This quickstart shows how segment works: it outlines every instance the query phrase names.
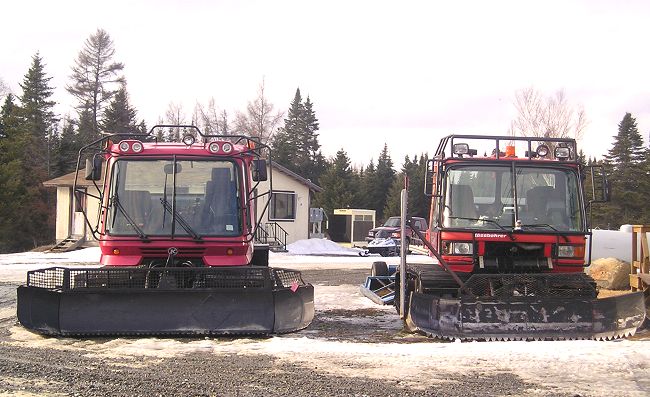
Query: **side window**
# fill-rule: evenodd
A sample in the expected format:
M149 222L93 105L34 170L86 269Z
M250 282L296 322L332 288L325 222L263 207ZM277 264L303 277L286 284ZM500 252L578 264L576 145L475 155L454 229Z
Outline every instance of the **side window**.
M269 216L270 220L278 220L293 221L296 217L295 211L296 205L296 194L293 192L276 192L278 191L272 193L270 205L270 211Z

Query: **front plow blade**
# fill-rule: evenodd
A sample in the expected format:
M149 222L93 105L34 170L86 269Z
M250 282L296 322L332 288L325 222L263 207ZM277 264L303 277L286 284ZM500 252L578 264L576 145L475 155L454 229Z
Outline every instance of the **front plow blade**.
M266 334L296 331L304 328L310 324L314 316L313 287L303 282L299 272L282 269L243 267L239 268L106 268L77 270L61 268L52 268L28 272L28 284L18 288L17 312L20 323L27 328L43 334L56 335L193 335Z
M456 299L444 299L421 293L412 293L406 325L413 331L419 331L431 336L446 338L494 340L567 339L610 339L633 335L645 318L645 307L642 291L623 295L599 299L556 297L539 298L531 297L522 297L505 300L480 300L463 297Z

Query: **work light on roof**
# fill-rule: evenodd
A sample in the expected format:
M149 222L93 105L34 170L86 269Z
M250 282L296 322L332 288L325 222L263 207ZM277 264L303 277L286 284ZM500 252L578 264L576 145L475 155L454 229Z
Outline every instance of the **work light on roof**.
M124 141L123 141L121 142L120 142L118 147L121 152L125 152L129 151L130 147L128 142Z
M458 143L453 145L453 150L454 154L461 155L468 154L469 152L469 145L466 143Z
M183 136L182 141L186 146L190 146L195 143L195 138L193 135L189 134Z
M216 142L212 142L208 145L208 149L211 153L215 153L219 152L220 147L218 143Z
M231 152L233 148L232 144L225 142L222 146L222 151L225 153L229 153Z
M556 159L562 160L566 160L569 159L570 155L570 149L567 147L556 147L554 151L554 155Z
M131 145L132 152L138 153L142 152L143 148L143 144L141 142L137 141Z
M538 157L545 157L548 155L549 151L549 147L543 144L541 144L537 147L536 152Z

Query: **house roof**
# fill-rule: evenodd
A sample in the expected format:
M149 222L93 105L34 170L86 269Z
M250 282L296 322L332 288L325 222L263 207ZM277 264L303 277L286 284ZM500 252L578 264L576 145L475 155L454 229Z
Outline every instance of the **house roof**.
M323 189L309 180L299 175L276 162L272 162L272 168L296 180L306 186L311 190L317 192L322 192ZM71 173L49 180L43 182L43 185L47 187L73 187L75 176L75 172L71 172ZM83 170L80 170L77 179L77 186L93 186L93 181L89 181L85 179ZM103 183L102 180L95 182L100 185Z
M47 187L71 187L74 185L75 171L70 173L43 182L43 185ZM101 186L103 183L103 173L102 176L102 180L96 181L85 180L84 170L80 170L77 179L77 186L93 186L94 182Z
M323 188L315 184L310 180L303 177L299 175L278 163L276 162L272 162L272 167L276 170L294 179L307 186L311 190L317 192L322 192Z

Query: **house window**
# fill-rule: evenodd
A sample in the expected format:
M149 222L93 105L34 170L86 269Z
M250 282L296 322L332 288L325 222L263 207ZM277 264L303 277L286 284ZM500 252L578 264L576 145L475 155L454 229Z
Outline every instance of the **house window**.
M293 192L273 192L272 194L270 206L270 220L295 220L296 194Z

